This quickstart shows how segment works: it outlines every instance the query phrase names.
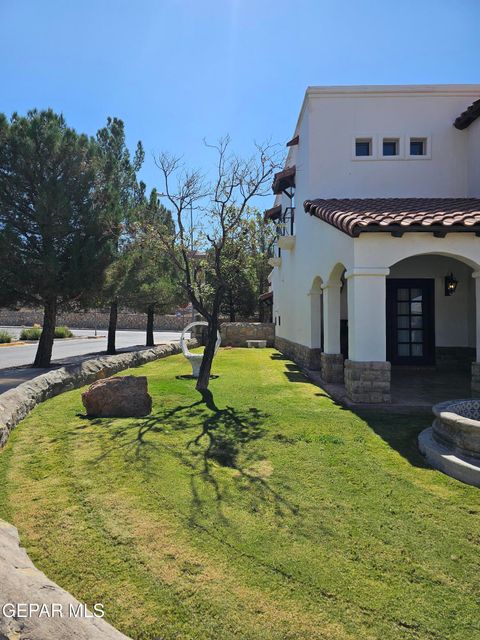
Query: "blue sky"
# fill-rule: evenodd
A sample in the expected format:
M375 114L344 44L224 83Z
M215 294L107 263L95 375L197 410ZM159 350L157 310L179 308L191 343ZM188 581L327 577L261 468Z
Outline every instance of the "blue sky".
M480 0L128 0L0 0L0 111L25 113L30 107L51 108L63 112L71 126L93 135L110 114L124 119L130 146L141 138L148 155L141 175L150 187L161 183L151 155L164 149L184 156L187 164L209 171L214 157L201 143L204 137L211 141L229 132L239 153L248 154L253 140L271 139L282 144L291 137L306 86L312 85L480 82Z

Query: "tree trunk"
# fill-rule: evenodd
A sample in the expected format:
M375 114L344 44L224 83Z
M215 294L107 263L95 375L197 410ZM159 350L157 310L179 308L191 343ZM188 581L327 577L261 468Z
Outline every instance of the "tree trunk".
M50 298L44 302L44 310L43 327L39 342L35 359L32 367L44 368L49 367L51 359L56 320L57 306L57 302L56 298Z
M110 354L116 354L116 336L118 313L118 300L114 300L110 306L110 312L108 332L107 353Z
M154 347L154 322L155 308L153 304L150 304L147 309L147 316L146 339L146 347Z
M214 317L209 323L207 330L207 341L204 352L201 366L198 379L196 385L196 389L201 392L207 390L208 388L213 360L215 353L215 347L217 338L218 324L218 318Z

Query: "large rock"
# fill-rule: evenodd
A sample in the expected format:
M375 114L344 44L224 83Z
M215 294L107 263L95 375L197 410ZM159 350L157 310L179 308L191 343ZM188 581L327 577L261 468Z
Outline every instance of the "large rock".
M87 391L82 394L82 401L88 416L107 417L136 417L149 415L152 408L152 398L148 393L147 378L143 376L123 376L99 380L92 384Z

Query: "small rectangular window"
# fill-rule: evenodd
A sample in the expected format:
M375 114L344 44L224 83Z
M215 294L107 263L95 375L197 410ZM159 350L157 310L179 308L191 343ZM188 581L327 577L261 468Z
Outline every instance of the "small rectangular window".
M384 138L383 141L383 156L399 156L399 139L390 138Z
M410 156L422 156L426 155L426 139L422 138L410 138Z
M356 139L355 144L355 155L358 157L364 157L372 155L372 139Z

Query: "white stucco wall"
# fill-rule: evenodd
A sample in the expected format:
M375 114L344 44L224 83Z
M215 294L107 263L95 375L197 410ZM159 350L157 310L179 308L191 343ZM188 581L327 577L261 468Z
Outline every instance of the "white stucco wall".
M467 136L468 156L468 190L470 196L480 197L480 118L473 122L463 133Z
M480 163L480 149L477 144L469 145L470 130L460 131L453 127L454 119L480 96L480 84L455 87L379 89L371 88L310 89L307 93L305 112L308 116L309 128L306 192L308 198L383 197L460 197L469 195L469 166ZM355 137L372 137L379 157L383 137L399 138L404 147L403 159L352 159L352 144ZM409 136L430 138L431 158L406 158Z
M457 197L470 195L477 174L471 168L472 159L480 166L480 144L470 145L467 131L458 131L452 125L455 118L480 96L480 85L460 88L400 91L359 90L358 96L341 90L327 91L309 90L295 131L300 137L299 145L290 151L287 165L296 164L296 244L292 251L282 250L282 265L273 269L274 315L277 319L277 336L308 346L318 346L312 338L311 303L309 293L316 276L326 285L335 266L340 263L348 271L358 268L387 268L409 256L435 253L461 257L473 268L478 269L480 264L480 239L471 234L449 234L444 238L435 238L430 233L406 233L402 238L394 238L389 234L368 233L354 239L326 223L305 213L303 207L304 200L320 197ZM355 135L383 136L429 136L432 144L432 160L352 160L352 140ZM451 330L454 322L447 312L447 318L438 324L438 346L472 346L474 330L461 321ZM462 300L461 313L465 312L468 293L462 286L452 299ZM366 326L370 326L370 315L383 312L370 300L368 314L363 314ZM342 292L342 318L346 317L347 285ZM432 263L438 283L443 276L438 268ZM460 265L454 272L467 268Z

